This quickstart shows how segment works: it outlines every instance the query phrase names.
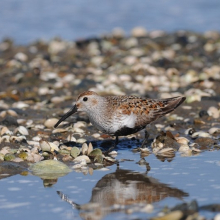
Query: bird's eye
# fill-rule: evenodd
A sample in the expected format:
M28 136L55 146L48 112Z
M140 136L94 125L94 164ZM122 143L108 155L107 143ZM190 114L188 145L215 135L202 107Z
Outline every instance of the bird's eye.
M89 98L85 97L84 96L83 101L87 101L88 99Z

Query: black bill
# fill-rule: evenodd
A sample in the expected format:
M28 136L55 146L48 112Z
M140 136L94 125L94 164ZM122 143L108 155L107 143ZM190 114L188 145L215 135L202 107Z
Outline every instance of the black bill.
M73 114L77 112L77 106L75 105L74 104L73 108L70 109L67 113L63 115L59 121L54 125L54 128L56 128L60 123Z

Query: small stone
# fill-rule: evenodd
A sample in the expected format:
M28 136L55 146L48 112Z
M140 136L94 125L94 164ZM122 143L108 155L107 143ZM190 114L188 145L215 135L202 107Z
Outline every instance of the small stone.
M44 123L45 127L49 128L53 128L54 126L58 121L58 119L56 118L49 118L51 119L47 119Z
M74 158L76 158L80 153L80 151L78 147L73 147L71 150L70 155Z

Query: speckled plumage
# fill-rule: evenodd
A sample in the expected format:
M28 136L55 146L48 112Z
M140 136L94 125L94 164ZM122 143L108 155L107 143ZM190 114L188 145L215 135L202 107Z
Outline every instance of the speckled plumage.
M78 111L85 111L88 115L91 122L94 126L104 133L114 136L123 136L135 133L145 128L147 124L152 122L177 108L185 99L185 97L176 97L165 99L149 99L141 98L133 96L100 96L96 93L91 91L87 91L80 94L76 101L74 107L68 112L59 120L55 126L56 127L64 120L72 114Z

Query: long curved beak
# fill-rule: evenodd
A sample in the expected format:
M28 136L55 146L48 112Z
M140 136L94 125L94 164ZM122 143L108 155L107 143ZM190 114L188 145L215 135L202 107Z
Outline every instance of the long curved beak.
M60 119L54 126L55 129L60 123L73 114L77 112L77 107L75 104L67 113L63 115Z

